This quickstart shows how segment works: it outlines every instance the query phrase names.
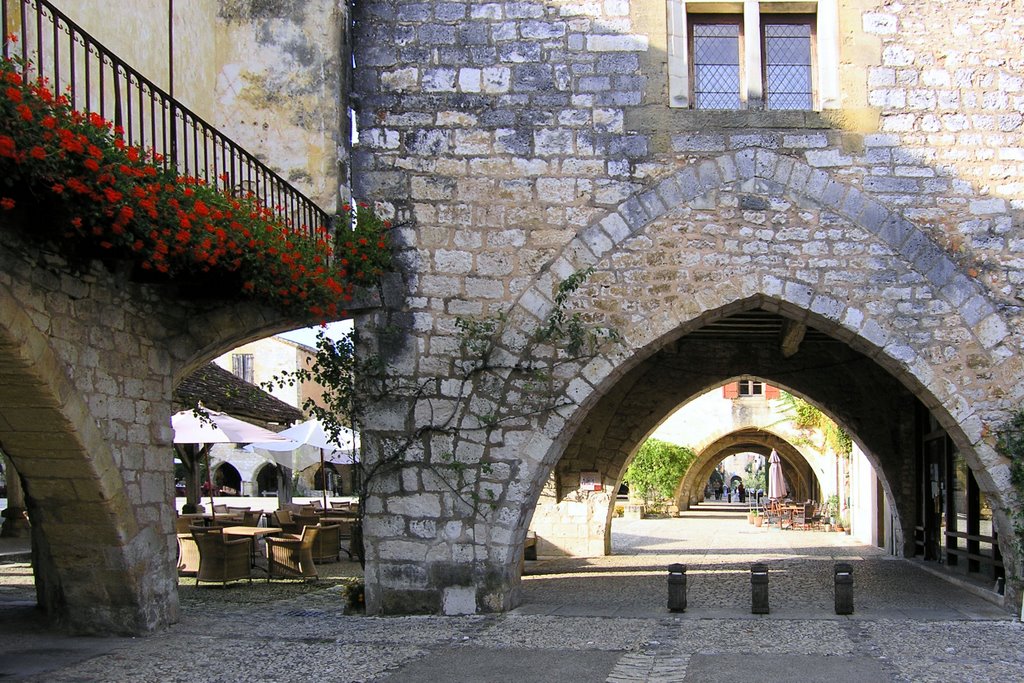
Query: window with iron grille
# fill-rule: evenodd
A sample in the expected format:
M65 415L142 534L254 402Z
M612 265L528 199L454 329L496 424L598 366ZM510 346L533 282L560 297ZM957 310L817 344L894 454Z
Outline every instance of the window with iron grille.
M692 100L694 108L735 110L743 108L749 103L748 75L745 70L745 42L743 17L734 15L689 15ZM764 108L775 110L808 110L813 108L813 17L805 15L761 15L760 33L761 71L758 91L762 93Z
M669 86L671 106L707 110L813 110L838 106L838 12L836 0L811 0L805 1L765 0L741 2L724 2L708 0L669 0Z
M808 110L813 108L813 16L764 15L762 19L762 36L763 90L766 108L772 110Z
M254 354L232 354L232 373L247 382L254 383Z

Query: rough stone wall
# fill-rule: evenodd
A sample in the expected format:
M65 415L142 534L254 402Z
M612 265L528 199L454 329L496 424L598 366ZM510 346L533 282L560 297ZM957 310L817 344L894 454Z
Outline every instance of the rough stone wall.
M123 265L91 263L77 269L58 256L22 241L20 229L35 229L43 215L26 204L17 216L5 215L0 253L0 388L0 441L23 479L36 550L35 567L41 604L51 619L72 632L102 634L147 634L178 620L175 566L171 402L173 384L218 353L248 340L299 326L307 321L282 319L276 312L248 303L218 299L172 286L137 284Z
M601 2L372 2L359 5L356 86L361 96L357 183L367 195L393 203L412 223L400 232L407 275L407 345L391 358L410 379L456 378L459 358L454 316L508 312L499 348L514 359L533 351L525 337L551 309L555 284L578 267L597 268L578 300L587 319L622 331L625 344L591 362L563 365L552 392L577 407L507 425L484 440L465 431L444 445L469 463L483 458L512 476L494 481L481 469L477 486L498 491L498 508L484 520L447 504L443 487L415 466L383 483L368 507L368 607L388 611L411 597L421 609L491 610L515 601L515 561L529 515L557 461L601 397L665 344L715 318L756 304L817 325L879 365L939 416L995 501L1008 499L1006 467L987 435L1021 399L1018 186L1005 180L1020 145L1019 14L1006 3L946 2L940 14L927 2L840 2L842 110L819 112L697 112L667 108L664 2L609 0ZM443 382L412 406L382 405L373 428L381 435L418 429L430 418L428 407L498 406L518 389L511 380L502 387L476 385L464 396ZM879 437L873 462L891 475L908 464L903 442ZM850 406L828 405L849 425L866 429ZM734 375L707 377L702 391ZM606 447L629 451L616 433ZM888 476L885 486L902 486L911 479ZM430 443L414 455L430 460Z

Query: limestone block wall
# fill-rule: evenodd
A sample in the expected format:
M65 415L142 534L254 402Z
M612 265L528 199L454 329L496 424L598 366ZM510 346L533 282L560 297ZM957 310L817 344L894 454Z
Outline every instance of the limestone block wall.
M441 378L407 403L382 405L371 426L382 437L417 431L439 408L461 416L462 431L444 437L442 450L464 460L478 488L497 495L497 508L487 516L446 504L444 488L416 465L382 483L369 505L368 607L387 611L412 595L424 609L470 608L489 610L515 601L515 558L535 503L571 439L602 431L594 470L637 445L585 416L617 382L633 381L630 370L709 320L756 305L814 325L853 347L931 408L971 462L984 489L999 500L1010 494L1005 465L987 435L1021 400L1019 187L1012 180L1020 132L1019 12L1003 4L945 3L940 14L931 2L837 2L840 108L808 112L708 112L668 107L666 4L652 0L369 3L357 7L356 52L360 139L354 158L362 193L392 203L411 223L399 232L408 292L400 319L406 343L392 350L393 365L412 381ZM456 317L507 313L498 348L512 358L536 358L527 336L551 310L556 283L584 265L597 269L578 296L586 320L622 331L623 345L592 360L561 365L551 390L569 403L554 414L507 422L484 438L471 430L476 416L515 395L515 381L496 387L477 383L462 393ZM907 434L907 423L892 424L890 445L874 440L873 464L887 473L885 487L905 487L906 454L891 446ZM857 429L872 429L837 395L828 407ZM482 459L509 476L500 479L472 466ZM425 441L414 457L429 462L433 444ZM706 378L705 391L735 374ZM825 383L803 388L830 392Z
M145 634L164 628L178 619L175 565L171 394L174 383L221 351L248 340L292 328L306 321L283 320L279 313L249 303L212 297L190 298L175 286L134 283L125 264L92 262L69 264L64 258L22 238L25 230L44 230L45 211L24 201L0 223L4 236L0 260L0 440L22 478L32 528L37 591L40 605L52 620L71 632L99 634Z

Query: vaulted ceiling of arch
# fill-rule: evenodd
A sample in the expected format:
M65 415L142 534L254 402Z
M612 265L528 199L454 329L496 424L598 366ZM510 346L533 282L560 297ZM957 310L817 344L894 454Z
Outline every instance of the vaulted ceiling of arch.
M734 377L746 375L763 379L817 404L844 426L865 450L881 476L893 484L894 493L905 482L913 481L913 420L918 401L910 391L868 357L845 344L810 329L794 353L787 355L778 333L786 321L776 314L755 315L761 322L741 333L730 329L730 317L668 343L628 373L598 401L574 435L557 467L567 491L579 471L594 470L618 477L638 447L660 423L685 402Z

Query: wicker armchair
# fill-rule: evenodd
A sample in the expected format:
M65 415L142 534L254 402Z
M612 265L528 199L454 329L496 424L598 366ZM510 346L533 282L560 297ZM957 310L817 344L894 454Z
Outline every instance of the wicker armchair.
M333 524L332 525L320 526L313 545L312 554L314 563L322 563L335 562L339 561L341 548L340 545L341 538L339 525Z
M192 534L199 551L199 565L196 577L197 583L210 582L225 584L231 581L247 580L251 583L250 539L246 538L227 540L218 529L202 531L194 529Z
M293 514L292 517L293 522L297 525L299 529L305 526L316 526L320 524L320 516L315 514L309 514L304 513L300 514ZM293 533L299 533L297 531Z
M287 534L298 534L301 530L301 526L294 520L290 511L283 508L271 513L270 525L281 529Z
M200 557L199 550L191 532L187 533L177 533L178 560L177 567L177 574L191 576L196 575L199 569Z
M317 526L304 526L301 536L289 535L266 538L268 562L268 580L276 577L289 578L316 579L318 575L313 560L313 547L319 531Z
M240 524L241 526L258 527L264 512L257 510L248 510L243 514L243 518Z

